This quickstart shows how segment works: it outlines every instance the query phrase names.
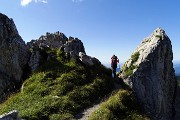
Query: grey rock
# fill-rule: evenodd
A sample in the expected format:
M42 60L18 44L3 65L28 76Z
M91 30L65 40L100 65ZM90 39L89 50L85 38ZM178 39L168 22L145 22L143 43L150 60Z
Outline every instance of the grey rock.
M64 46L65 46L64 51L66 52L70 52L74 51L77 56L79 55L79 52L81 52L85 53L85 49L83 43L81 42L82 41L77 38L74 39L73 37L70 37Z
M122 73L121 76L126 76L124 79L125 82L130 85L134 91L145 113L151 116L151 119L156 120L171 120L173 116L175 95L176 91L176 83L174 70L172 61L173 59L173 55L171 42L169 38L166 34L164 30L160 28L157 28L149 37L145 38L142 42L136 49L132 54L139 53L138 58L133 63L133 57L130 58L124 65L122 69ZM126 73L131 66L132 68L132 74L126 75L128 73Z
M69 40L63 33L57 32L53 33L46 33L46 35L45 36L41 36L40 38L36 40L32 40L32 41L27 43L28 48L32 50L32 55L31 53L30 61L28 62L33 72L40 64L39 65L40 60L42 57L40 53L39 52L40 48L42 50L46 48L60 49L64 51L67 54L65 55L69 55L71 58L78 59L79 52L84 52L85 54L85 50L82 41L77 38L69 37ZM51 56L52 55L48 55L47 60L49 60Z
M79 52L79 57L81 61L85 64L90 66L97 65L101 64L101 63L97 58L89 56L82 52Z
M18 117L18 111L16 110L12 110L14 111L10 111L9 113L2 114L4 115L0 115L0 120L22 120L22 119Z
M42 58L39 51L37 50L38 51L33 51L30 57L30 59L28 63L31 68L32 71L36 70L40 63L40 59Z
M23 70L28 61L29 57L29 54L28 49L25 43L22 39L18 32L14 23L13 20L8 18L7 16L0 13L0 102L8 95L6 94L12 90L14 86L13 82L18 82L20 81L23 74Z

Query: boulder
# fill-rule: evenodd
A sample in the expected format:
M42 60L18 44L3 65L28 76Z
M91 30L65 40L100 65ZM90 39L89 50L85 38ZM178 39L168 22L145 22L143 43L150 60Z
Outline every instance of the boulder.
M7 93L11 91L12 88L13 90L14 84L15 82L19 82L21 79L23 74L23 70L25 67L27 63L29 58L29 54L28 49L25 43L22 39L20 35L19 35L15 25L12 19L10 19L5 15L0 13L0 103L7 95Z
M100 65L101 63L97 58L89 56L82 52L79 52L79 57L82 62L87 65L91 66L96 65Z
M74 52L78 57L79 53L80 52L81 52L85 53L85 49L83 43L81 42L82 41L77 38L69 37L69 38L65 45L63 46L65 46L64 51L66 52L70 52L74 51Z
M121 77L123 77L125 82L133 89L145 113L150 116L152 120L170 120L173 118L174 112L174 103L176 91L176 85L177 81L175 79L175 74L172 61L173 59L173 55L171 42L169 38L166 34L164 30L160 28L157 28L149 37L145 38L132 54L130 60L126 61L122 68L121 73L122 71Z

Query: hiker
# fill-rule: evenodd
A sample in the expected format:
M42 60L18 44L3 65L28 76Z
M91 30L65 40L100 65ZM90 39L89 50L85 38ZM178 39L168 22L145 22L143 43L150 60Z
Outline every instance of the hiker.
M113 76L115 79L116 77L116 71L117 65L119 62L119 58L118 60L117 56L113 55L111 58L111 65Z

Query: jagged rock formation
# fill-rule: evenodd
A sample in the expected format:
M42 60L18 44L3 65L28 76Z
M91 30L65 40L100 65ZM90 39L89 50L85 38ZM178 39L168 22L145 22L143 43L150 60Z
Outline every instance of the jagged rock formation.
M54 33L46 33L46 35L45 36L41 36L40 38L36 40L32 40L32 41L27 43L28 48L33 50L30 58L29 65L33 72L39 65L40 60L42 57L40 53L39 55L39 49L47 48L60 49L64 51L65 53L69 54L70 58L79 58L79 52L83 53L83 55L87 55L86 54L82 41L77 38L69 37L68 39L63 33L58 32ZM87 65L92 65L94 63L98 61L98 60L89 56L88 57L88 62L85 61L85 59L83 59L83 62L89 64ZM91 59L91 63L89 62ZM82 57L81 55L80 57ZM84 56L83 58L85 58ZM92 61L93 59L93 63Z
M28 48L26 47L25 43L22 39L20 35L19 35L15 25L12 19L9 19L7 16L0 13L0 103L3 99L3 97L7 96L7 93L13 89L12 87L14 86L13 83L14 82L20 81L23 74L23 70L28 61L29 56L28 52ZM6 96L5 94L6 92Z
M168 36L166 35L164 30L160 28L157 28L149 37L145 38L142 42L133 53L131 57L124 65L121 72L122 72L121 76L124 77L124 81L132 87L146 114L150 115L150 117L154 120L171 120L173 115L174 109L174 104L176 88L176 83L174 70L172 61L173 59L173 55L171 42Z

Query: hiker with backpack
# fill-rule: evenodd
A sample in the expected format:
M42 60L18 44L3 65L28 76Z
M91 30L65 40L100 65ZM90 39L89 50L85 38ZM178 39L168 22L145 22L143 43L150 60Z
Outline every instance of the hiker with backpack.
M114 79L116 78L116 71L117 65L119 62L119 58L118 60L117 56L113 55L111 58L111 66Z

